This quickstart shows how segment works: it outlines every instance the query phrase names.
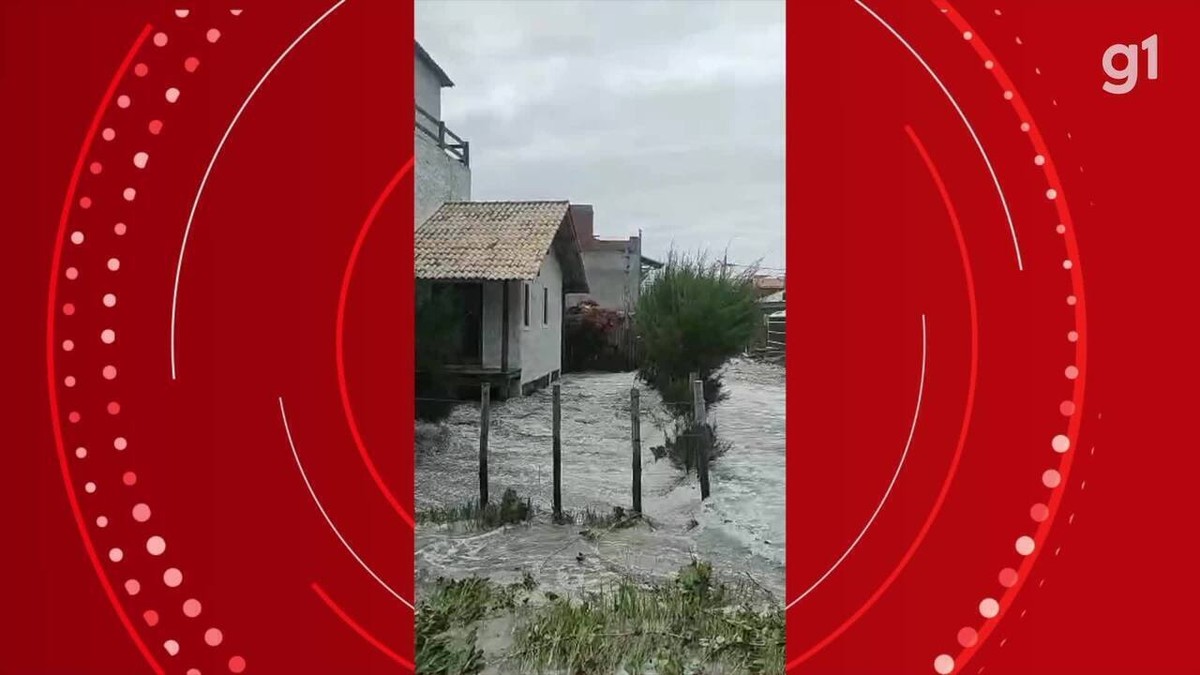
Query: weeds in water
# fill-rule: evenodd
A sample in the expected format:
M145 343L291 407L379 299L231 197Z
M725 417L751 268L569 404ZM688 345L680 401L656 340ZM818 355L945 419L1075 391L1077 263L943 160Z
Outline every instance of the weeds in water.
M676 419L673 431L667 431L664 445L652 447L651 452L656 461L665 458L669 459L674 467L689 473L697 469L701 452L707 452L708 460L710 464L730 450L732 446L730 442L721 440L717 435L717 427L715 423L701 425L686 419Z
M417 522L424 524L465 524L482 529L494 529L502 526L519 524L530 520L534 513L531 500L527 498L521 499L514 490L510 488L505 490L499 504L489 503L481 507L478 501L472 500L458 506L442 508L435 508L417 512Z
M590 541L596 541L605 533L612 530L631 527L640 522L647 521L642 514L626 511L622 506L614 506L609 514L589 509L573 513L564 511L561 516L555 518L556 524L568 524L581 525L587 528L579 532L581 536Z
M563 511L562 515L555 519L557 524L568 524L583 525L589 527L607 527L628 520L632 515L620 506L614 506L611 511L607 513L589 508L574 512Z
M525 668L539 672L550 670L577 675L587 673L616 672L622 668L635 675L651 669L659 675L681 675L703 665L706 672L778 673L784 670L785 612L777 606L765 612L756 607L752 594L717 582L708 564L696 562L680 570L674 582L648 588L624 581L608 592L586 594L582 600L558 598L535 610L517 629L513 655Z

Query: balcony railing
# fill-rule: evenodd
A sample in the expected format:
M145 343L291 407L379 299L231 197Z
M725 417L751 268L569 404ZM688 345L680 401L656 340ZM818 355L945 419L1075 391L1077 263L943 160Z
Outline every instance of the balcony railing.
M440 149L453 159L460 162L465 166L469 167L469 143L448 129L443 121L424 110L420 106L416 106L416 128L435 141Z

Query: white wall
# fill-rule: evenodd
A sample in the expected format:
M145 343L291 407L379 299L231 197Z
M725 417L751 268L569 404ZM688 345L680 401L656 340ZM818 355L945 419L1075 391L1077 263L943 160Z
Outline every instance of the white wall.
M446 201L470 201L471 176L469 167L446 155L445 151L437 147L436 141L420 129L415 129L415 227L420 225ZM416 105L437 119L441 120L441 86L439 77L421 58L415 58L415 79L414 84ZM417 125L436 133L437 123L426 118L419 113L415 113Z
M509 369L520 368L522 385L562 369L562 271L556 256L550 254L543 262L538 277L529 282L517 281L509 282ZM482 366L499 369L502 365L503 297L503 284L499 282L484 282L482 286L483 302L482 329ZM530 289L530 326L524 327L524 289L527 284ZM548 290L549 307L549 323L543 323L543 289Z
M585 294L569 294L567 300L569 306L573 306L586 299L592 300L603 308L626 311L635 310L638 297L640 274L640 257L626 251L616 250L584 250L582 255L589 288L589 292Z
M503 364L502 354L503 344L503 282L485 282L482 287L483 299L482 334L482 363L483 367L500 368ZM522 318L520 302L523 282L507 282L509 289L509 349L508 368L513 369L521 367L521 354Z
M441 114L440 102L441 98L441 89L440 80L434 71L420 58L414 58L415 68L414 84L416 105L440 120ZM418 122L423 121L418 115ZM428 124L427 119L423 122Z
M524 282L518 281L509 282L509 368L522 368L522 357L521 353L522 345L522 310L521 301Z
M526 328L523 323L523 312L519 312L516 319L520 332L521 368L521 385L530 382L556 371L561 371L562 321L562 271L556 256L552 253L544 260L537 278L529 282L531 303L530 326ZM548 289L549 309L549 323L543 324L543 288ZM518 285L517 306L521 310L524 297L523 287Z
M502 349L502 283L498 282L482 283L482 324L481 328L482 352L482 366L492 368L500 368L502 361L501 355Z
M470 169L438 148L437 143L418 128L415 132L415 227L420 225L436 211L446 201L469 201L471 193L471 176Z

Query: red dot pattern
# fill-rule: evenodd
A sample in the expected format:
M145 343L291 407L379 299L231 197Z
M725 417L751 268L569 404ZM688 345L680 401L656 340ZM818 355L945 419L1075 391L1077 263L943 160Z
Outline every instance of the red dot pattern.
M190 673L245 672L247 665L244 656L218 653L228 639L218 627L196 624L201 602L188 594L186 576L171 554L166 537L139 529L152 519L150 505L138 499L142 478L133 468L138 454L155 451L137 444L136 431L123 432L127 412L121 403L122 361L128 357L117 338L122 317L117 307L120 296L137 291L122 285L121 238L138 228L137 202L156 137L165 132L163 119L144 119L138 105L156 95L182 106L188 81L201 65L198 55L173 53L172 36L180 43L210 48L223 36L218 27L185 21L192 12L176 9L174 16L141 47L131 74L118 81L114 105L105 111L99 143L92 145L77 187L77 212L70 214L68 243L62 250L64 284L56 292L63 300L55 331L63 336L60 350L55 352L57 368L65 373L60 399L71 427L64 431L64 444L74 449L69 458L73 488L82 492L79 501L86 522L95 524L91 537L103 554L106 575L116 579L128 605L141 622L156 659L170 672ZM160 565L161 580L131 578L127 572L135 555ZM105 427L82 425L83 414L92 410L107 421ZM98 319L105 325L102 333L83 332L82 327ZM134 528L109 529L111 518L122 518ZM133 508L114 506L127 503L131 495L137 503ZM98 362L104 365L91 371L85 364ZM88 384L75 393L78 380ZM117 466L117 476L106 473Z
M933 661L934 671L942 675L960 671L1015 601L1017 593L1030 574L1038 553L1045 548L1054 514L1066 488L1079 431L1083 381L1083 354L1080 332L1083 326L1082 279L1079 270L1077 245L1064 193L1048 149L1015 85L976 31L946 0L932 0L975 52L1002 92L1002 99L1007 102L1020 120L1019 131L1031 144L1032 163L1044 173L1046 185L1042 198L1055 202L1056 219L1047 227L1062 237L1067 251L1061 263L1071 291L1066 304L1072 313L1076 327L1068 336L1069 342L1077 347L1074 362L1064 365L1063 376L1072 392L1071 397L1058 403L1058 411L1066 421L1067 429L1048 434L1053 437L1047 462L1054 464L1042 471L1037 480L1049 493L1046 503L1037 503L1030 508L1029 517L1036 527L1034 534L1020 533L1013 548L1015 567L1006 567L999 572L997 582L1005 591L999 599L984 598L978 612L985 620L979 627L965 626L958 631L955 642L962 650L955 656L940 654ZM1002 9L994 9L994 16L1003 17ZM1017 45L1024 44L1019 36L1014 39ZM1058 546L1055 555L1062 551Z

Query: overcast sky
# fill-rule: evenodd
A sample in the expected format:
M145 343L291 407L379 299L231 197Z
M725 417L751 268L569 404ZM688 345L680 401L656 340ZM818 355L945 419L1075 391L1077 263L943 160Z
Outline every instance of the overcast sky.
M663 256L672 245L687 250L708 249L717 257L728 247L729 261L784 268L785 219L784 214L784 0L417 0L416 37L456 84L443 92L442 117L450 129L471 142L472 198L479 200L563 199L595 206L596 233L620 238L643 230L646 256Z

